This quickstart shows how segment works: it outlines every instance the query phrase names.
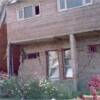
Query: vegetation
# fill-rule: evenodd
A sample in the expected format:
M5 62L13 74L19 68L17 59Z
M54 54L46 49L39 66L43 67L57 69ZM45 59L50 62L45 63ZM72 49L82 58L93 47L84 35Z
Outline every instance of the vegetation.
M24 97L24 99L36 99L34 100L41 99L46 99L44 100L53 98L66 99L70 99L78 95L76 94L78 93L67 91L66 89L66 91L62 89L59 87L55 87L52 82L45 80L41 81L35 80L29 81L24 84L21 84L21 82L18 82L17 78L13 78L6 80L0 83L0 97L3 98L10 98L10 99L11 100L11 98L21 98Z

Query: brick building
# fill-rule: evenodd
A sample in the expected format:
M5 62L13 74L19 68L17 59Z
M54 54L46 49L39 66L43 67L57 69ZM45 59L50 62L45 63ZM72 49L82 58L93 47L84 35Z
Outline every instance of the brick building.
M8 38L7 53L7 57L8 75L12 75L16 74L23 75L25 79L36 79L34 78L43 79L47 79L55 81L60 81L66 83L66 86L71 87L69 88L77 89L77 85L80 89L80 87L87 87L85 86L91 76L95 74L100 74L100 19L100 0L33 0L19 0L19 1L15 3L8 6L7 9L7 34Z

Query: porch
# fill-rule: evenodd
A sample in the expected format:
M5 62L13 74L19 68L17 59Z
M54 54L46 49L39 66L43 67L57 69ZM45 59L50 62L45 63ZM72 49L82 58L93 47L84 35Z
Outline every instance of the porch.
M23 78L27 80L28 79L37 79L35 78L42 79L48 79L53 80L55 79L56 81L61 80L72 80L75 87L73 88L77 90L77 85L79 90L80 89L83 88L87 89L86 85L90 77L94 74L98 74L100 73L98 69L100 64L99 57L100 59L99 52L100 51L96 52L96 47L97 45L99 49L100 40L100 36L99 32L95 31L93 32L89 32L78 34L73 34L62 36L58 36L42 39L23 41L12 41L12 43L9 43L7 49L8 73L9 77L19 74L19 75L23 75ZM50 72L52 74L48 69L52 70L50 63L49 61L48 63L48 53L50 56L50 52L51 53L56 56L57 56L56 61L57 66L56 64L57 69L54 71L52 76L50 76ZM70 69L69 69L71 74L68 74L68 67L66 69L64 65L67 62L64 62L64 52L67 52L67 54L70 49L70 57L67 58L68 62L72 67L72 73ZM94 71L93 64L94 66L93 62L95 62L96 69ZM55 51L53 54L52 51ZM57 55L54 54L56 53ZM70 60L71 57L71 62ZM67 65L66 66L70 66L68 65ZM17 53L17 57L16 55Z

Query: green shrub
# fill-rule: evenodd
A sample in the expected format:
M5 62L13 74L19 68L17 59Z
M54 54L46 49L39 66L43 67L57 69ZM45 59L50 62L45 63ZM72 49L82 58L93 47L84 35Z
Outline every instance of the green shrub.
M16 79L14 78L10 78L12 79L5 80L1 83L0 88L1 92L0 96L6 98L12 97L16 96L20 94L18 90L18 87L16 83Z
M40 87L39 86L39 81L35 80L34 80L32 81L31 81L24 85L28 86L27 87L27 95L26 93L27 98L36 98L34 99L42 98L43 92L42 88Z
M65 89L65 87L61 85L62 86L55 86L52 82L45 80L42 81L34 80L27 82L23 82L23 83L17 80L19 79L16 78L12 78L4 81L0 84L1 94L0 93L1 97L9 98L7 97L11 98L15 97L16 98L20 98L22 97L30 99L49 99L53 98L62 99L71 99L71 98L76 96L77 94L78 93L74 94L76 93L69 90L70 89Z
M42 96L45 98L56 98L58 93L58 91L56 87L50 82L46 80L42 81L40 81L39 86L39 88L40 86L43 92Z

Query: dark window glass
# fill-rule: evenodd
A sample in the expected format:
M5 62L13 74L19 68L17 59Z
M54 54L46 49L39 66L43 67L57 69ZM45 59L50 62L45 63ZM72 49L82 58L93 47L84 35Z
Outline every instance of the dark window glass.
M27 55L28 57L28 59L37 59L35 58L39 57L39 53L31 53Z
M97 46L95 45L90 45L89 48L89 52L97 52Z
M40 13L40 11L39 6L35 6L35 15L39 15Z

